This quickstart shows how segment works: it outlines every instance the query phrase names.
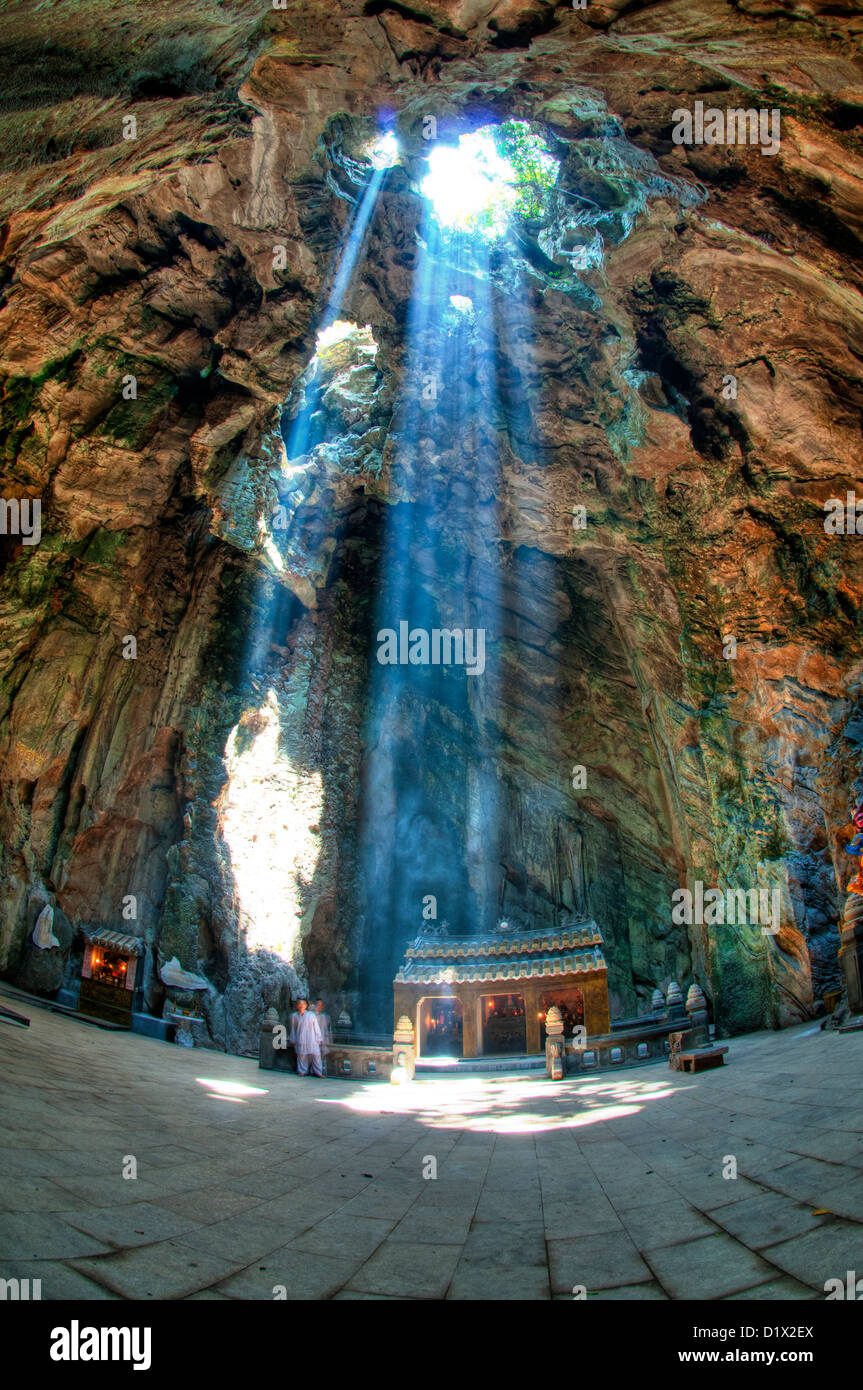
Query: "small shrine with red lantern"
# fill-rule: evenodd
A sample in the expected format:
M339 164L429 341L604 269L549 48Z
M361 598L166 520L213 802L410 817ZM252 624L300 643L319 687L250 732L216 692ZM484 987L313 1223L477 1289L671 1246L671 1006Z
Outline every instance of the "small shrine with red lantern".
M84 929L86 944L82 965L82 975L78 1006L79 1013L130 1028L138 962L144 950L144 942L138 937L103 929L89 931Z

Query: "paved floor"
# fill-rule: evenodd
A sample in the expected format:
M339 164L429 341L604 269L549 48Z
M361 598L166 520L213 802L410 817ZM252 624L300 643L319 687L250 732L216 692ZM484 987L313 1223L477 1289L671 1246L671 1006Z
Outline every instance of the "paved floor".
M290 1299L571 1299L576 1285L597 1299L824 1298L824 1280L863 1270L863 1034L826 1034L809 1027L733 1040L727 1068L693 1077L670 1073L667 1065L559 1083L502 1076L424 1080L403 1088L260 1072L253 1061L101 1031L34 1008L28 1032L0 1025L0 1277L41 1278L43 1299L169 1298Z

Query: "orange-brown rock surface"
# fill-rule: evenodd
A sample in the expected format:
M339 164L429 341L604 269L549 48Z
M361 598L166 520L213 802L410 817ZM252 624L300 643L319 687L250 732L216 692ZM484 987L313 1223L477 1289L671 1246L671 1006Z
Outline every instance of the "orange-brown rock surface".
M174 6L71 0L57 10L22 1L3 10L3 69L17 73L0 108L2 496L41 499L40 543L0 536L0 725L2 878L0 971L26 980L34 916L50 900L72 924L66 979L80 967L80 927L106 925L146 938L146 1006L161 1010L157 963L172 956L212 982L205 1005L210 1041L233 1050L253 1048L260 1011L303 983L385 1031L389 981L429 894L453 926L475 930L499 917L547 922L588 911L604 930L614 1017L644 1008L655 985L699 980L722 1029L774 1026L811 1016L836 978L837 920L851 866L842 838L860 769L862 536L826 532L824 502L863 489L858 459L863 347L860 16L852 4L702 0L556 5L540 0L429 0L336 4L185 0ZM441 379L437 397L411 412L410 303L416 296L425 121L433 116L439 140L491 119L530 119L557 140L570 190L605 210L600 258L561 284L525 262L523 291L471 347L430 316ZM403 601L385 541L395 514L412 518L411 584L446 610L465 593L497 596L493 682L380 687L372 640L382 611ZM362 154L383 116L394 121L403 157L385 176L340 314L365 330L309 367L338 249L369 174ZM674 925L670 894L691 883L781 889L782 927ZM672 112L695 103L781 111L781 148L674 144ZM314 437L286 462L291 421L314 398ZM566 258L563 224L544 228L551 266ZM290 519L287 532L267 529L274 506Z

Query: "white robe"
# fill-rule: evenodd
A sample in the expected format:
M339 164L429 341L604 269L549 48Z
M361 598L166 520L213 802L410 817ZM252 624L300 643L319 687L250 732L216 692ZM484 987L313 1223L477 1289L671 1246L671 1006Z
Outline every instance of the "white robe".
M296 1050L299 1074L306 1075L311 1061L313 1071L317 1074L321 1075L321 1031L315 1015L307 1010L302 1014L297 1013L292 1016L290 1040Z
M332 1036L331 1021L329 1015L324 1012L320 1012L315 1014L321 1034L321 1052L323 1056L326 1056L332 1044Z

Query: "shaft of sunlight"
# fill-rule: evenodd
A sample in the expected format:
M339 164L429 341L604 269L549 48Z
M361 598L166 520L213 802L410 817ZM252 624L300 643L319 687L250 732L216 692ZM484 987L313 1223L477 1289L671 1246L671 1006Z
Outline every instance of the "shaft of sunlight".
M227 780L219 800L223 837L230 852L241 925L248 949L265 949L289 961L299 939L305 905L304 892L312 882L320 851L320 837L315 831L323 805L323 786L320 771L295 768L280 746L280 710L273 690L257 711L247 712L228 738L226 753Z

